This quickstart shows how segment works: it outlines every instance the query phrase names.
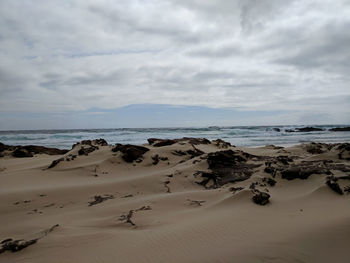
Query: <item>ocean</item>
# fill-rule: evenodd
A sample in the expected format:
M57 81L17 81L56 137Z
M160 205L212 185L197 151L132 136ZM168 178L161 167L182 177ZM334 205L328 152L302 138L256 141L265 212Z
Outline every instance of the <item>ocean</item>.
M335 132L329 131L330 128L343 127L347 125L315 125L311 127L321 128L325 131L307 132L287 132L285 130L299 128L306 126L246 126L224 127L190 128L129 128L107 129L76 129L54 130L32 130L10 131L0 131L0 142L9 145L39 145L64 149L70 149L73 144L79 141L90 139L104 138L110 144L120 143L125 144L146 144L148 138L162 138L201 137L206 138L211 140L219 138L229 142L234 145L239 146L256 147L268 145L272 144L282 146L288 146L306 142L322 142L329 143L350 142L350 132ZM273 129L280 128L280 132Z

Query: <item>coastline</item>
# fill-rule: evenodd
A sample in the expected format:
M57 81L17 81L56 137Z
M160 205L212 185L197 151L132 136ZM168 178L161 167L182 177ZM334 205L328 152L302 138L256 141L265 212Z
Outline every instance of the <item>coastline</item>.
M170 139L149 139L149 144L137 145L118 144L109 146L104 139L82 141L63 154L41 148L31 157L13 158L14 148L4 150L0 162L0 214L0 241L11 238L35 242L15 253L4 251L0 255L0 261L13 262L117 262L233 262L272 262L277 260L283 262L327 262L332 261L341 262L347 259L347 245L350 241L348 221L350 217L349 201L350 181L350 145L346 143L331 144L317 143L300 144L290 147L267 146L254 148L238 147L219 139L214 141L201 138Z

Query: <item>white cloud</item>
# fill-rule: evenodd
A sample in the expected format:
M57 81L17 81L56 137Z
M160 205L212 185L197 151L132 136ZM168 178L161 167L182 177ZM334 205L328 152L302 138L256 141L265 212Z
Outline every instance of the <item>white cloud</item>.
M238 107L242 110L303 110L307 116L322 114L343 120L349 120L350 100L343 100L350 97L350 51L348 47L350 42L350 6L348 1L334 0L284 1L280 0L260 1L256 0L178 1L173 0L163 1L108 1L30 1L2 0L0 6L0 112L62 112L74 110L84 110L95 107L105 109L140 103L155 103L208 106L217 108L224 107Z

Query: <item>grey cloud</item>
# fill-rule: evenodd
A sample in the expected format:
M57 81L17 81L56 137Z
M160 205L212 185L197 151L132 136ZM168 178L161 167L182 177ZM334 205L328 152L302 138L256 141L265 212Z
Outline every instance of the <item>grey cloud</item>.
M306 111L324 111L334 108L343 113L349 108L349 104L340 98L349 96L350 38L350 7L347 1L316 0L296 1L221 0L205 1L200 0L134 1L43 1L40 5L27 2L5 0L0 2L0 70L1 110L52 111L81 110L95 107L104 108L114 108L137 103L157 103L195 105L215 107L238 107L248 110L281 110L287 107L291 110L301 108ZM319 96L332 99L322 101Z

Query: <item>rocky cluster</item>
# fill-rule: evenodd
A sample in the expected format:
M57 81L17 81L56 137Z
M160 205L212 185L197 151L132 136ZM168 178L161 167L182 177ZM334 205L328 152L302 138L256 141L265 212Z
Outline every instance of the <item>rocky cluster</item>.
M9 146L4 144L0 142L0 157L5 155L5 153L14 157L19 158L28 157L32 157L36 154L58 155L60 155L64 154L68 152L68 150L64 150L55 148L50 148L42 146L29 145L25 146Z

